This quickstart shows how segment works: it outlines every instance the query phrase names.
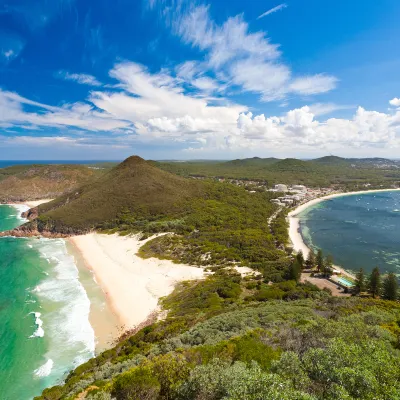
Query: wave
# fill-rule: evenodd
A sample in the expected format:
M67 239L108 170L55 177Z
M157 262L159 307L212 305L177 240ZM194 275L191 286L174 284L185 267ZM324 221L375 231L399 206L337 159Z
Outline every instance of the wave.
M53 360L52 359L48 359L45 364L44 364L35 370L34 373L37 377L45 377L49 376L52 371L54 364Z
M34 314L35 318L35 324L37 325L37 329L36 330L30 337L30 338L39 337L44 337L44 329L42 328L43 324L43 322L40 317L41 317L41 313L39 312L32 312L29 314Z
M17 209L18 212L16 216L18 219L24 222L27 222L27 219L22 217L21 214L24 212L28 211L30 208L29 206L22 204L11 204L9 205Z
M48 239L42 238L32 243L40 253L42 258L47 260L49 264L45 266L43 271L46 275L40 283L32 290L38 298L44 310L49 310L49 312L43 311L46 325L46 339L49 345L46 357L55 361L62 369L53 371L54 374L63 373L66 369L86 361L94 356L95 346L95 335L92 327L89 322L90 302L85 290L79 280L79 273L72 256L68 253L64 239Z

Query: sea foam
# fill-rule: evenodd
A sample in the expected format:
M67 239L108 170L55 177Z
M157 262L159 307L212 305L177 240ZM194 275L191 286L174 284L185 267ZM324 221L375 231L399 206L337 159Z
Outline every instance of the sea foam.
M40 317L41 317L41 313L39 312L32 312L29 314L34 314L35 318L35 323L37 327L36 331L30 336L30 338L39 337L44 337L44 329L42 328L43 324L43 322Z
M29 206L22 204L12 204L9 206L11 206L17 209L18 213L17 214L18 219L24 222L28 221L20 215L22 214L22 213L27 211L31 208Z
M52 359L48 359L45 364L44 364L35 370L34 373L37 377L45 377L49 376L52 371L54 363Z
M95 344L95 337L93 329L89 322L90 302L85 290L79 280L79 274L73 258L68 252L64 239L47 239L43 238L32 243L40 253L42 258L47 260L49 264L45 272L47 276L32 290L38 298L44 310L52 310L48 312L43 311L43 317L46 327L46 339L49 343L47 358L53 360L58 367L53 370L54 374L77 365L77 358L81 364L94 356Z

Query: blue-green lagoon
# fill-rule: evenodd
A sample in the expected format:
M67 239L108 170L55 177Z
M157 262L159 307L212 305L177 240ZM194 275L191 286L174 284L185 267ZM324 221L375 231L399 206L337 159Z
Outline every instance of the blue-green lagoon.
M400 276L400 191L391 191L389 192L375 192L342 196L323 201L307 209L298 215L303 239L307 246L315 249L321 248L325 254L332 254L335 263L350 271L356 271L362 267L368 272L378 265L383 273L393 272Z
M28 400L41 393L43 389L60 381L70 369L85 361L94 355L95 347L95 335L89 320L90 302L84 288L78 278L78 271L73 258L67 250L66 242L61 239L46 239L5 237L0 239L0 317L2 322L0 326L0 384L2 400ZM9 230L24 222L19 216L22 210L20 206L12 206L0 205L0 231Z

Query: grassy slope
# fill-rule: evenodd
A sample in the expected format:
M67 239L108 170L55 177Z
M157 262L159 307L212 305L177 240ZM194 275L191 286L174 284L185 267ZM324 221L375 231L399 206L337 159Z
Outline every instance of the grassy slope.
M86 166L74 165L21 165L0 169L0 202L8 202L40 199L47 198L54 198L59 196L65 192L69 191L76 187L87 183L92 179L101 175L104 171L91 169Z

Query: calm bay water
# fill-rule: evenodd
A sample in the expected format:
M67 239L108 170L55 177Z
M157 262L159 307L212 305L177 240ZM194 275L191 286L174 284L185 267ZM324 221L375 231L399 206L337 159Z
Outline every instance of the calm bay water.
M376 266L380 267L382 272L394 272L400 276L400 191L392 192L378 192L359 195L344 196L325 201L309 208L299 215L301 229L304 240L309 247L320 248L327 254L331 254L334 258L335 263L349 270L355 271L362 267L369 273Z
M88 319L90 303L85 291L78 279L78 272L73 259L68 253L64 241L60 239L28 239L7 237L0 240L0 387L2 400L28 400L41 393L44 388L55 384L61 380L70 369L93 356L95 345L94 333ZM15 207L0 205L0 230L7 230L15 227L23 222L19 217L20 212Z

